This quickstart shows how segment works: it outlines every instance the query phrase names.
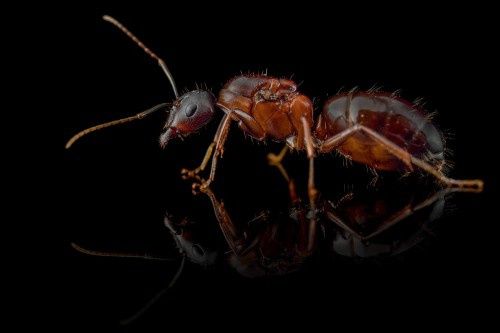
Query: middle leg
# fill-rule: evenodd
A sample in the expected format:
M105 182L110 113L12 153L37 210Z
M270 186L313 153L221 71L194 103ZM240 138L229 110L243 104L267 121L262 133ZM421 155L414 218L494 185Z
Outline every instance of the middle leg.
M277 167L280 172L288 183L290 180L288 173L287 173L282 164L282 161L289 149L287 145L286 144L278 155L277 155L273 153L269 153L267 156L269 165Z
M308 192L311 208L311 209L315 210L315 204L317 195L317 191L315 186L314 175L314 159L315 155L314 150L314 143L309 123L305 117L302 117L301 120L304 132L304 141L307 154L309 161L309 165L308 188Z
M308 250L311 251L315 243L316 235L317 222L316 217L316 201L318 193L315 186L314 175L314 159L315 155L314 150L314 141L311 133L310 124L305 117L301 117L302 124L304 133L304 142L308 157L309 161L308 189L309 200L310 204L310 208L312 216L309 222L308 237Z

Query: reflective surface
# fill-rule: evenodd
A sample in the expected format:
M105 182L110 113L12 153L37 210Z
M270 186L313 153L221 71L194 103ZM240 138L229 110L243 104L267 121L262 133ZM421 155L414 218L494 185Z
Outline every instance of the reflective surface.
M176 289L190 288L208 275L210 281L216 276L224 285L228 279L239 290L249 289L248 279L268 279L274 277L274 283L286 285L288 274L298 274L299 288L304 288L303 283L320 272L341 270L353 265L360 267L362 271L374 264L391 271L399 260L405 261L405 255L423 252L423 257L428 256L427 249L440 235L435 232L446 210L447 201L460 191L456 189L444 189L431 184L423 186L411 181L402 184L351 186L350 191L338 192L332 197L320 195L315 215L299 196L294 179L287 183L276 170L276 178L282 180L273 184L283 187L282 198L275 197L269 206L245 214L253 218L241 219L242 213L237 211L237 205L229 205L210 188L187 197L183 207L197 208L196 218L171 214L168 207L164 217L164 241L158 254L91 250L73 243L73 248L80 253L75 255L91 256L96 260L120 260L143 259L153 261L166 261L163 274L168 274L165 287L150 295L151 300L138 302L124 318L106 318L125 326L136 325L147 317L149 312L159 311L176 297ZM245 210L256 208L251 202L244 202ZM137 262L132 267L140 270L145 263ZM465 197L479 195L475 193L458 193ZM102 265L88 258L90 265ZM195 299L200 295L187 293ZM235 278L234 273L244 279Z

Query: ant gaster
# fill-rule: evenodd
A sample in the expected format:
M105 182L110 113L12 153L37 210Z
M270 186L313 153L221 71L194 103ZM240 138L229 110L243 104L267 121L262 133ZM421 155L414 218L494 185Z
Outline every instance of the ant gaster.
M236 121L243 132L258 140L269 139L287 143L279 155L269 154L270 163L275 165L281 162L288 149L306 150L309 161L309 198L313 206L317 192L314 183L314 158L317 153L326 153L336 150L348 158L378 170L395 171L412 171L416 167L432 175L445 186L483 190L482 180L457 180L449 178L441 171L444 165L444 141L441 134L421 108L392 94L375 91L345 93L333 97L326 102L320 115L315 124L313 118L313 105L310 99L297 91L297 85L291 80L274 78L266 75L240 75L227 82L216 99L212 93L198 89L179 96L173 77L165 63L117 20L109 16L103 16L104 20L113 24L128 36L151 57L156 60L171 83L176 99L173 104L163 103L136 115L92 127L73 136L66 145L66 149L84 135L104 128L144 118L154 112L171 108L163 132L160 137L160 145L163 149L173 138L186 136L199 130L213 118L216 108L222 109L224 114L213 141L209 146L200 166L192 170L182 169L184 178L196 178L199 182L192 185L206 189L214 179L218 158L222 155L231 122ZM205 169L212 156L212 164L208 179L203 179L197 175Z

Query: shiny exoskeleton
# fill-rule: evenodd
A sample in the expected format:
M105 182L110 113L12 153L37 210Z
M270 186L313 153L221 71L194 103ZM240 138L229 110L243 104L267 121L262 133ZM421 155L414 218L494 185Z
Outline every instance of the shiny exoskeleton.
M296 84L292 80L280 79L259 75L242 75L234 78L227 83L219 94L218 105L234 120L238 122L241 129L257 140L271 139L277 141L286 141L292 148L304 149L304 129L301 119L305 118L310 127L313 122L313 106L311 100L298 92Z
M242 75L234 77L225 84L217 98L210 92L198 89L179 96L174 80L164 61L156 55L115 19L105 15L105 20L117 26L157 62L169 79L176 97L173 104L161 104L134 116L95 126L77 134L66 144L67 149L82 136L99 129L143 118L152 113L170 107L169 115L160 139L160 144L163 148L174 138L187 136L203 127L212 119L218 108L225 112L213 141L210 145L200 166L193 170L183 169L182 173L185 178L196 179L193 188L207 188L214 179L218 159L223 152L231 123L237 122L241 130L257 140L272 140L286 143L285 149L278 155L270 154L269 159L274 166L280 163L288 148L307 151L309 162L309 195L312 206L316 197L314 178L314 158L317 153L326 153L336 150L348 158L366 165L374 169L389 171L412 171L416 168L431 174L444 185L450 187L470 188L479 191L483 188L482 180L457 180L446 177L443 173L444 159L444 142L441 134L421 108L395 95L376 91L343 93L327 100L318 119L313 121L313 106L311 100L297 90L297 86L293 81L264 75ZM199 173L205 169L211 157L212 162L209 179L200 178Z
M317 139L321 141L327 140L334 136L344 132L355 126L363 126L374 131L393 143L400 147L410 155L423 159L440 168L444 163L444 143L442 135L438 130L429 120L425 112L413 104L394 95L383 92L354 92L336 96L327 101L317 122L314 133ZM390 153L383 143L359 131L346 138L344 142L338 145L338 150L344 155L358 162L363 163L380 170L393 170L402 169L406 167L399 158ZM322 150L328 151L329 147Z

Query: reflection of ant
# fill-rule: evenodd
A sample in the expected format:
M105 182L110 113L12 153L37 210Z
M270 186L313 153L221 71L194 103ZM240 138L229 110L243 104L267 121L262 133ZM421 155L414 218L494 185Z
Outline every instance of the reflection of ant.
M395 171L413 171L415 167L429 173L446 186L481 189L484 183L480 180L457 180L446 177L441 170L445 167L444 152L444 141L441 134L420 107L393 94L376 91L354 91L334 96L326 102L317 120L313 121L313 104L308 97L299 93L296 84L292 80L275 78L265 75L239 75L228 81L220 92L218 98L208 91L197 89L179 96L173 77L163 60L156 55L118 21L108 16L103 16L105 20L115 25L157 62L171 83L176 99L172 104L164 103L133 116L98 125L79 132L68 141L66 148L86 134L108 127L144 118L152 113L170 108L169 115L160 138L160 144L163 148L174 138L187 136L205 126L213 117L217 107L224 112L224 116L200 166L192 170L183 169L183 177L196 179L200 182L193 184L194 188L207 188L214 179L218 159L222 154L232 120L236 121L243 132L258 140L269 139L287 144L280 155L272 155L273 163L279 163L288 149L306 150L309 161L309 179L308 183L310 204L314 207L317 192L314 181L314 158L317 153L327 153L337 150L346 157L378 170ZM205 169L212 156L211 170L207 181L197 175Z
M447 195L457 191L454 189L446 188L431 194L421 201L414 201L414 195L410 195L401 200L401 192L396 198L393 194L382 199L379 192L374 199L372 192L369 198L349 195L341 199L341 203L335 204L329 201L325 203L323 212L325 219L334 222L337 227L332 236L331 242L334 252L343 256L367 258L382 255L398 255L410 249L432 234L430 227L431 223L441 217L444 211L445 200ZM389 230L401 221L405 222L401 226L407 229L400 229L395 233Z
M199 232L200 224L191 223L188 219L183 219L178 222L167 212L164 221L179 250L181 263L170 284L132 317L122 323L128 323L137 318L143 313L174 285L183 271L187 259L195 264L207 267L216 264L217 258L227 256L227 261L237 272L246 277L256 277L281 275L297 271L318 248L319 242L329 244L334 254L351 257L376 257L382 255L398 255L415 246L430 234L429 223L441 217L447 193L468 190L457 188L445 188L416 200L413 195L405 196L398 192L384 196L379 192L361 196L350 193L335 202L323 200L316 210L318 214L313 214L311 207L303 204L296 192L294 181L290 179L282 165L276 165L287 180L289 189L290 205L284 213L264 211L246 224L234 223L223 202L208 187L200 190L210 199L217 220L230 252L209 244L206 232ZM73 243L75 249L86 254L101 256L127 257L160 260L173 260L145 255L108 253L87 250ZM396 225L407 227L397 230Z

